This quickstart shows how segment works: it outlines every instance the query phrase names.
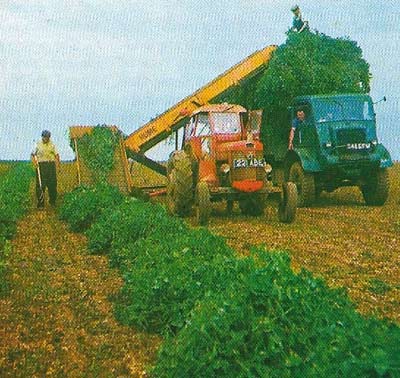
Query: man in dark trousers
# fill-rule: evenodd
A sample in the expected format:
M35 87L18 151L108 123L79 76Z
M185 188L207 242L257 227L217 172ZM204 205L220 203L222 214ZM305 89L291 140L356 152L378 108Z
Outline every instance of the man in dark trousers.
M49 202L51 206L55 206L57 195L57 172L56 165L60 167L60 159L56 147L50 139L51 135L50 131L44 130L41 135L42 136L42 140L38 142L34 150L31 155L32 161L36 169L36 193L38 201L37 206L39 208L44 208L44 194L47 186L49 197Z

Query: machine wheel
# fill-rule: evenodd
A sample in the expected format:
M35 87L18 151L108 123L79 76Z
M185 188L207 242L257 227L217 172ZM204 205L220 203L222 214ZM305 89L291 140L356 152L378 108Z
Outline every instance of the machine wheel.
M210 217L211 211L211 206L210 193L208 185L206 182L199 182L196 187L196 213L197 223L200 225L207 225Z
M168 176L167 191L167 197L168 209L172 214L180 216L185 216L190 213L193 199L193 191L192 187L193 183L191 163L189 159L183 151L179 151L172 156L172 161L168 163L171 168Z
M284 182L282 186L281 199L278 208L278 218L280 222L287 223L292 223L295 219L298 201L298 192L295 184L291 182Z
M315 184L314 175L306 172L304 170L299 162L294 162L290 168L289 175L289 181L293 182L296 185L298 194L298 207L304 207L309 205L313 203L315 199Z
M240 200L239 201L239 207L243 215L261 216L264 212L265 206L265 196L259 193L254 193L256 194L251 194Z
M388 197L389 191L389 177L387 169L381 169L370 175L369 179L367 184L361 187L362 194L367 205L372 206L382 206L386 201Z

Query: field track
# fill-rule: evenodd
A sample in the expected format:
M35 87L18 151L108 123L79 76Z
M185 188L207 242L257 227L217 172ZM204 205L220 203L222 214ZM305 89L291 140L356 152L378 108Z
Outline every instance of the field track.
M223 208L217 208L209 226L212 231L225 237L228 243L242 253L247 253L251 245L263 244L270 250L289 251L294 269L306 268L327 281L330 286L347 288L350 296L361 313L383 317L387 317L400 323L400 164L390 170L391 190L387 203L382 207L366 207L358 188L343 188L330 194L323 193L320 200L311 208L298 209L296 222L290 225L282 224L277 221L276 208L272 207L266 210L266 215L260 218L244 217L238 211L230 218L224 216Z
M358 188L342 188L332 193L323 193L317 203L311 208L298 209L296 222L290 225L282 224L277 221L277 205L272 203L267 207L264 217L243 217L236 205L232 217L225 216L225 204L215 204L209 226L210 230L226 238L227 242L240 253L247 254L252 245L264 245L271 251L288 251L292 258L292 264L295 271L305 267L317 276L322 277L333 287L345 287L359 310L364 314L386 317L400 324L400 163L396 163L389 171L391 188L388 202L382 207L371 207L365 206L362 196ZM162 177L143 167L137 166L132 179L140 186L159 185L163 183ZM188 221L194 225L194 216Z
M118 377L123 376L142 377L145 365L153 356L159 341L153 336L136 332L132 329L118 324L114 317L109 296L117 292L122 282L116 271L110 270L106 258L87 254L85 238L81 235L70 233L62 222L58 221L53 210L38 211L34 210L19 223L17 237L12 241L13 251L10 257L11 273L11 293L9 297L0 301L0 377Z
M116 271L110 269L105 257L89 255L84 235L70 233L65 225L59 221L54 210L36 211L32 199L32 211L19 223L17 236L12 242L13 252L10 256L11 277L11 292L9 297L0 300L0 377L57 377L76 376L99 377L143 377L147 364L153 360L160 341L158 337L138 332L118 324L114 318L110 296L117 292L123 282ZM223 204L215 206L209 226L210 230L220 235L241 254L247 254L252 245L265 245L269 251L287 251L291 254L293 269L305 268L324 278L331 287L346 287L360 313L388 318L400 324L400 165L398 164L390 171L391 183L390 199L384 207L366 207L357 189L345 188L331 194L324 193L318 203L311 208L299 210L296 222L288 226L277 221L275 204L271 204L262 217L243 217L235 206L233 216L226 217ZM61 195L74 187L71 164L64 164L59 175ZM148 171L135 170L138 175L135 179L148 185L152 183L153 175L146 176ZM188 222L193 223L194 219L189 217Z

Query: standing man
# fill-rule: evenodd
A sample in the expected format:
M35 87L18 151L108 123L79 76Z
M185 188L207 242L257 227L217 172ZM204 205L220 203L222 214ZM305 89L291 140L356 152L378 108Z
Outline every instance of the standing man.
M291 8L291 11L294 13L293 22L291 30L299 33L306 29L308 29L308 21L303 21L300 9L298 5L296 5Z
M36 169L36 193L38 201L37 208L44 208L44 195L46 187L47 187L49 195L49 202L51 206L55 206L57 195L57 174L56 165L60 168L60 159L56 148L52 141L50 141L51 134L49 130L45 130L41 133L42 140L38 142L35 149L31 155L32 161Z
M301 136L300 131L301 133L301 127L303 126L305 118L305 113L303 109L298 109L296 112L296 117L292 122L292 126L289 134L289 138L288 149L291 150L293 149L293 141L296 129L297 130L299 131L300 142L301 140Z

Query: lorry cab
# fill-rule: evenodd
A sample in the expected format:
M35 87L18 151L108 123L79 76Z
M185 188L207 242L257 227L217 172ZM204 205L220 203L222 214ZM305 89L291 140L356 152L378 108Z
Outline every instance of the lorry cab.
M371 205L383 204L386 200L388 193L388 180L386 168L392 166L392 161L388 152L383 145L378 142L376 130L376 119L372 101L369 95L363 94L342 94L338 95L326 95L304 96L296 98L290 110L291 120L295 119L297 110L302 109L305 113L305 119L296 130L293 142L293 150L286 153L286 175L288 179L296 183L298 187L300 205L309 205L322 190L332 191L341 186L359 186L367 203Z

